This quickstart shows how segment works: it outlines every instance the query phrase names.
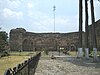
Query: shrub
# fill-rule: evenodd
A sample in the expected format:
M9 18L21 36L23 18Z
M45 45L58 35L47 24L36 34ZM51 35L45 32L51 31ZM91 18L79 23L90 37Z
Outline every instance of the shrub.
M3 52L1 55L1 57L9 56L10 54L7 52Z

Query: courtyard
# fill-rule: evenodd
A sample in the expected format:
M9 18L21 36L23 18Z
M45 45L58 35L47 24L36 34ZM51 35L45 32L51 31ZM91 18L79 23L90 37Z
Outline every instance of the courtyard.
M50 54L48 56L42 55L40 60L39 61L38 67L37 67L35 75L100 75L100 63L94 63L92 58L89 59L89 60L82 58L83 59L79 59L74 56L70 56L66 55L66 57L64 54L60 54L62 55L60 56L59 57L57 52L53 52L54 55L55 54L56 59L55 57L55 59L51 59L51 55L52 53L48 53Z

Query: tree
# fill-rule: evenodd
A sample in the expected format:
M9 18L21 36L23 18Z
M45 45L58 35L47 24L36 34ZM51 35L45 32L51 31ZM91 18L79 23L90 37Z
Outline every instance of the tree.
M0 39L3 39L1 40L7 41L8 36L6 35L8 35L5 31L1 31L0 34Z
M8 37L6 32L5 31L1 31L0 34L0 51L1 51L5 50L5 46L7 46L8 42L7 44L7 39Z

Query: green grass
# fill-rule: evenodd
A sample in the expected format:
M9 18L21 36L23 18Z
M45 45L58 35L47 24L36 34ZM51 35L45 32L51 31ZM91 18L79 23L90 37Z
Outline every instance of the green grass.
M97 51L97 55L99 55L100 57L100 51Z
M97 56L100 56L100 51L97 51ZM93 50L90 55L93 56Z
M76 56L77 54L77 52L75 51L69 51L68 53L72 56ZM100 56L100 51L97 51L97 55ZM93 50L90 55L94 56L93 55Z
M29 58L30 57L35 55L35 52L20 52L22 53L16 52L10 52L10 54L9 52L10 56L8 56L0 58L0 75L3 75L5 70L9 68L12 68L18 64L23 62L25 60Z
M75 56L77 55L76 51L69 51L68 53L70 54L68 55Z
M18 56L16 55L21 56L32 56L36 53L34 52L9 52L10 55L13 55Z

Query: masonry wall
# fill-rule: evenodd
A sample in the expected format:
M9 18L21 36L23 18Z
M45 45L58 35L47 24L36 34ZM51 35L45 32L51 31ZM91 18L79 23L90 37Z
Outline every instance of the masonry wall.
M98 50L100 50L100 20L98 20L95 24L95 32L97 45ZM91 31L92 27L90 24L89 29L89 48L92 49L92 29Z
M10 32L10 49L14 51L18 51L20 50L27 51L42 50L60 50L58 49L63 48L67 50L77 50L79 43L79 34L78 32L66 33L39 33L27 32L25 29L21 28L15 28L17 29L12 29ZM100 20L98 20L95 24L96 33L97 45L98 50L100 50ZM88 44L90 49L92 49L92 37L91 24L89 27L89 39L88 37L89 41ZM84 33L83 31L83 33L83 48L85 44Z
M14 51L18 51L21 50L26 51L41 50L60 50L58 49L62 48L70 50L76 50L78 46L78 32L68 33L38 33L26 32L26 30L22 28L18 28L16 29L12 29L10 32L10 49Z
M14 51L17 51L22 50L22 44L23 34L27 31L25 29L19 28L15 28L17 29L12 29L10 32L10 49Z

